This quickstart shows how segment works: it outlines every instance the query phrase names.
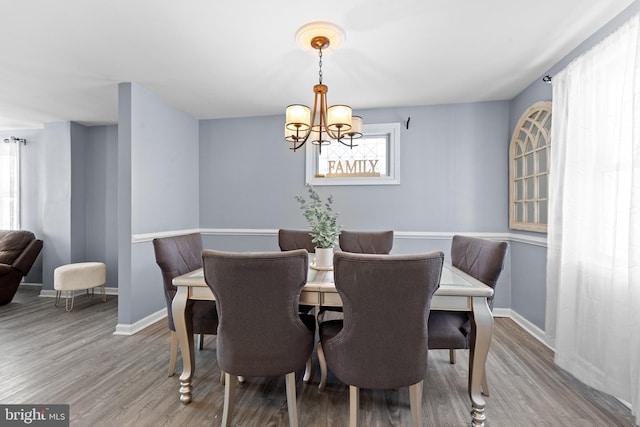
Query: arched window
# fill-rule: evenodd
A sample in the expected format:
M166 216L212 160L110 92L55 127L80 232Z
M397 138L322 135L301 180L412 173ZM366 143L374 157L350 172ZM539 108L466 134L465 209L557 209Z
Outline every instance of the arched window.
M551 101L536 102L524 112L514 130L510 145L510 198L509 227L513 229L541 232L547 232L548 198L548 176L551 129Z

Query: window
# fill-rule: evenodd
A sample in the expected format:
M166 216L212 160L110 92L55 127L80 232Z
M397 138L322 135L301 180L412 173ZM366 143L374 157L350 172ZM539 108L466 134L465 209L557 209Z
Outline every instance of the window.
M523 114L514 130L510 146L510 228L529 231L547 232L548 198L548 179L551 124L551 101L542 101L534 104Z
M19 207L20 203L19 196L19 166L20 162L19 158L20 148L20 144L12 138L0 143L0 229L9 230L20 228L19 217Z
M336 141L328 145L322 145L322 154L318 154L318 146L308 143L306 150L306 183L314 185L391 185L400 183L399 157L400 135L400 123L388 123L386 124L371 124L363 126L363 137L354 141L354 147L350 148Z

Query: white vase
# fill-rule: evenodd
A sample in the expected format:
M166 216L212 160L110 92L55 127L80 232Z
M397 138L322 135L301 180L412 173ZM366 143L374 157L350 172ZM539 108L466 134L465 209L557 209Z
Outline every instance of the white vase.
M315 247L315 266L322 268L328 268L333 266L333 247L329 248L319 248Z

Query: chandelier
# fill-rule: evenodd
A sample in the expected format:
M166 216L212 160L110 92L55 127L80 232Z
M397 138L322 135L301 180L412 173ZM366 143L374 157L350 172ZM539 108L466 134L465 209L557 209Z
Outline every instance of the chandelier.
M316 22L305 25L297 31L298 42L302 44L308 41L311 48L318 51L319 59L319 83L313 87L314 97L313 110L304 105L297 104L289 105L286 109L285 140L293 144L290 149L295 150L301 147L309 140L313 144L318 146L320 155L322 150L322 145L327 145L335 140L350 148L354 148L353 140L362 137L362 118L358 116L352 116L352 108L346 105L338 105L328 106L327 97L328 87L323 84L322 62L323 56L323 50L327 50L331 44L331 37L340 39L344 37L341 29L330 23Z

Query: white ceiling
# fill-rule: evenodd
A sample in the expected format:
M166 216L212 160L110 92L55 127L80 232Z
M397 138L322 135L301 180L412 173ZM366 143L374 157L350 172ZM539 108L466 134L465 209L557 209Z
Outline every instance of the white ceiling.
M74 121L88 125L117 123L117 83L135 82L198 119L283 114L287 104L312 102L312 87L318 80L318 55L301 50L295 42L296 29L311 21L331 21L346 30L346 40L339 50L325 55L323 63L324 82L329 88L328 99L331 104L346 103L356 109L511 99L627 6L634 0L326 0L319 2L299 0L227 0L0 0L0 129L36 128L47 122Z

